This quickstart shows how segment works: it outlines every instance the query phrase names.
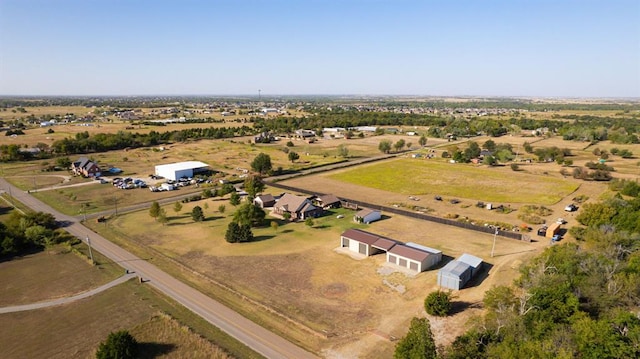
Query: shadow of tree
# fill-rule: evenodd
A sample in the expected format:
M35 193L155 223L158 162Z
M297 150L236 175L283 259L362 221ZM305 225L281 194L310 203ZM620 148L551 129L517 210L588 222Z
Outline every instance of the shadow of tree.
M177 348L174 344L161 343L149 342L140 342L138 344L139 354L139 358L144 359L152 359L164 355L168 354Z

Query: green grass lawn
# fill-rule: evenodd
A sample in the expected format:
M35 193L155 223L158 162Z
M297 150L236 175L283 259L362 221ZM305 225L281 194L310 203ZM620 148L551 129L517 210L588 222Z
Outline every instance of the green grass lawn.
M478 167L470 165L456 164L433 160L407 159L397 159L358 167L330 175L329 178L364 186L409 195L441 195L493 202L553 204L557 202L578 188L579 184L573 180L547 176L534 175L523 172L515 172L506 167Z

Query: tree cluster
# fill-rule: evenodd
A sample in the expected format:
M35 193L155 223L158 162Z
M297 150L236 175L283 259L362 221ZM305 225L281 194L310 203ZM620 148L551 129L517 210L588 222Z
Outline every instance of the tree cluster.
M14 210L9 217L4 223L0 223L0 257L9 257L22 254L32 250L39 250L48 245L66 242L78 242L78 239L72 236L67 232L61 229L52 214L41 212L29 212L22 214Z

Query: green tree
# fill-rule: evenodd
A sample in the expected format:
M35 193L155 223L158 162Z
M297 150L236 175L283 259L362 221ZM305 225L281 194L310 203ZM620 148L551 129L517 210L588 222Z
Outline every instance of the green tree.
M428 314L436 316L447 316L451 309L451 302L452 296L451 292L446 292L438 290L429 294L426 298L424 304L425 309Z
M294 143L292 141L288 141L286 144L287 147L294 147Z
M349 151L346 145L342 144L341 143L338 147L338 154L340 157L347 158L349 154Z
M244 225L257 226L263 223L266 214L263 209L251 203L246 202L237 209L234 213L233 217L235 222L236 222L240 225Z
M496 144L493 140L489 139L483 143L482 148L483 148L490 151L494 151L496 148Z
M226 230L225 236L225 240L230 243L235 243L239 242L239 239L240 227L238 223L231 221L228 225L227 232Z
M293 151L288 153L288 158L292 163L299 159L299 155L295 152L294 153Z
M192 219L196 222L200 222L204 220L205 219L203 211L201 207L199 206L195 206L192 210L191 215Z
M386 154L390 153L392 146L392 142L389 140L383 140L381 141L380 142L378 148L381 152Z
M419 145L423 147L427 144L427 137L424 135L422 135L419 140Z
M96 359L137 359L139 350L137 341L129 332L122 330L124 331L111 332L108 336L105 342L101 343L96 353Z
M183 207L182 205L179 201L174 203L173 209L176 214L179 214Z
M72 163L69 157L61 157L56 159L56 165L64 169L68 169L70 168Z
M225 212L226 208L227 207L223 204L222 204L218 206L218 210L222 215Z
M268 172L272 170L272 165L270 156L266 154L262 153L260 153L254 159L251 164L251 167L254 171L259 173L263 175L268 173Z
M157 201L153 201L149 210L149 215L153 218L157 220L157 218L160 214L161 208L158 202Z
M428 319L424 318L418 318L414 317L411 321L411 324L408 333L397 343L394 354L394 359L437 359L436 346L433 337Z
M511 163L510 166L511 170L515 171L519 171L519 169L520 169L518 164L514 163Z
M251 175L247 177L244 182L244 188L248 195L250 199L254 198L260 193L264 191L265 186L260 177Z
M309 217L305 219L305 225L306 225L311 228L312 227L313 227L315 223L314 222L313 218Z
M403 149L406 145L405 141L402 139L400 139L393 145L396 152L397 152Z
M497 163L496 157L488 155L483 157L483 164L490 166L495 166Z
M169 222L169 218L167 217L166 212L164 209L161 209L160 213L156 219L156 220L164 226L165 225Z
M231 193L230 200L230 204L234 206L240 205L241 199L240 195L236 192L235 191Z
M524 150L528 153L533 153L534 150L532 145L528 142L524 142L523 145Z
M277 221L273 220L275 221L271 221L270 226L273 230L277 233L279 225Z

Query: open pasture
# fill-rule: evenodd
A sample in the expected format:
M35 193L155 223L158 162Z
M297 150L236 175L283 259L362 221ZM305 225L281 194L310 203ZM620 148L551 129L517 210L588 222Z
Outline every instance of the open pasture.
M578 188L577 182L550 176L541 176L520 172L515 172L507 167L500 167L489 168L485 166L476 166L460 164L454 164L437 160L408 159L404 158L391 160L365 165L350 169L340 170L335 173L325 175L330 179L407 195L441 195L493 202L554 204Z

